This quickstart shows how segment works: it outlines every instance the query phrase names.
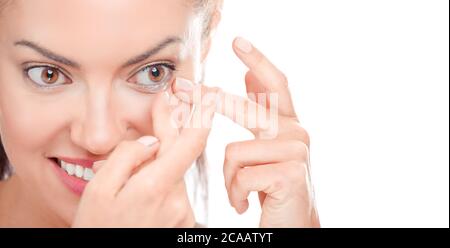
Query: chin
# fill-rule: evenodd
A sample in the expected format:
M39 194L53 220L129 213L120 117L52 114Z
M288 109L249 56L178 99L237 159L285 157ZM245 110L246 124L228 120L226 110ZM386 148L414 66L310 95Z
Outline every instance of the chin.
M73 221L75 215L79 204L81 195L75 194L62 183L55 170L53 162L46 157L43 162L38 164L34 163L33 173L29 176L33 178L31 180L27 180L27 191L35 191L26 194L36 197L35 202L36 200L40 210L47 218L56 220L55 226L70 226Z

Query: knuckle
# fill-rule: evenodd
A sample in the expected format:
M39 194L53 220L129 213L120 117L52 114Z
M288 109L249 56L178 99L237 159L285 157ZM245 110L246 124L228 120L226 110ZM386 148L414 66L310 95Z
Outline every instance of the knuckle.
M304 162L296 161L294 161L290 163L288 175L289 175L288 178L289 178L291 183L295 185L301 184L305 181L308 176L309 172L308 171L308 167L306 163Z
M140 174L143 172L141 172L132 177L128 183L129 186L136 195L142 196L142 199L147 200L154 201L157 199L161 198L162 195L165 195L165 193L162 186L161 187L161 183L156 180L155 177L149 176L147 176L152 174L145 172L144 174Z
M244 182L247 180L248 176L248 169L240 169L236 174L234 181L236 187L241 189L242 187L243 189Z
M303 130L302 134L304 143L309 147L310 143L310 136L308 132L304 129L302 127L302 132Z
M279 71L278 74L278 79L279 83L281 83L283 85L287 86L289 81L289 80L286 74L281 71Z
M141 188L140 186L143 195L147 195L149 199L153 199L157 197L159 197L165 193L164 189L161 184L156 181L157 180L147 179L142 182L143 186Z
M288 183L286 176L282 173L280 172L276 172L278 173L274 173L272 178L273 178L272 186L274 191L282 191L282 189L285 189Z
M241 148L240 144L238 143L231 143L227 145L225 149L225 157L227 161L233 161L235 157Z
M291 153L292 151L295 155L295 159L296 158L302 161L307 160L308 160L309 154L309 149L307 145L303 142L299 140L294 140L296 141L292 141L292 144L290 145Z
M308 132L302 127L300 127L297 132L297 136L299 140L300 139L304 144L306 144L307 147L309 147L310 143L310 136Z

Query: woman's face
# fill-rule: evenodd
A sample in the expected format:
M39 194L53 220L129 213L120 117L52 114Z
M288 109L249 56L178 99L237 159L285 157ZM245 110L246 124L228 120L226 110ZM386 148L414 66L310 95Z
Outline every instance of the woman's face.
M163 99L164 92L171 92L169 88L177 75L197 82L201 60L201 48L200 39L202 31L194 10L187 0L13 0L0 17L0 129L2 141L17 178L33 204L57 215L63 222L70 223L75 212L80 196L66 186L55 168L55 164L50 158L57 157L94 160L105 159L120 141L133 139L153 134L152 121L154 102Z

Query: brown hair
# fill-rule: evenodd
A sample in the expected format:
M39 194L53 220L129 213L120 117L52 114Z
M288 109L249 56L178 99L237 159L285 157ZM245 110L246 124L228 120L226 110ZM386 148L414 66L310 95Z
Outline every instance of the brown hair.
M0 180L4 180L5 179L9 176L10 172L10 167L9 169L8 160L2 143L0 140Z

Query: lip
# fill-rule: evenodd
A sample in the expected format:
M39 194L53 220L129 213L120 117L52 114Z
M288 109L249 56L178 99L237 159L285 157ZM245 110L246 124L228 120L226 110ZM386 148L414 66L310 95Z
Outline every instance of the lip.
M68 163L75 164L88 168L92 168L94 163L99 160L83 159L78 158L60 157L56 157L57 159L62 160Z
M63 157L48 158L58 177L61 181L66 187L68 189L72 192L78 196L81 196L88 182L80 178L74 177L75 176L70 176L63 170L55 159L59 159L69 163L76 164L80 165L87 168L92 168L94 162L99 160L82 159Z

